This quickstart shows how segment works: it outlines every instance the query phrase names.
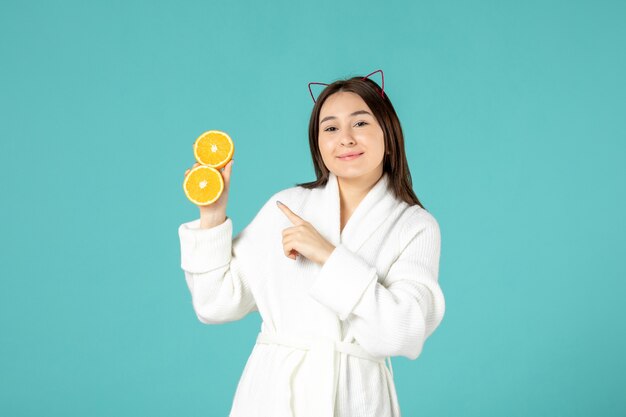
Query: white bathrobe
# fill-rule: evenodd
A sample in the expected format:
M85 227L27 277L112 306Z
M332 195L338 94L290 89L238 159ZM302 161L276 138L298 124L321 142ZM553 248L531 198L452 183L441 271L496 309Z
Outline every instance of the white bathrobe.
M311 190L300 187L292 187L275 193L241 232L233 238L231 218L211 229L199 229L200 218L180 225L181 263L197 317L202 323L215 324L238 320L253 311L258 311L262 319L261 330L238 384L230 413L230 417L362 417L401 416L389 357L400 355L414 360L420 355L424 342L442 321L445 308L444 296L438 284L440 249L440 233L438 222L428 211L395 198L389 185L388 174L384 174L357 207L341 232L339 190L336 176L331 173L327 185ZM299 216L313 225L320 234L336 247L325 263L321 266L299 254L295 261L283 254L282 231L293 225L276 204L278 199Z

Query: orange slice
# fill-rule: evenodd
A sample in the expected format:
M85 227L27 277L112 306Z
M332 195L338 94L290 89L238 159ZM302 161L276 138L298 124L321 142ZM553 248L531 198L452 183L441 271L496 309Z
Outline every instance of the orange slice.
M224 189L224 181L220 172L216 168L200 165L192 169L184 179L183 186L184 191L188 199L195 204L202 206L209 205L218 200Z
M196 160L201 164L215 168L219 170L227 164L232 159L234 152L234 144L229 135L222 131L216 130L210 130L201 134L196 140L193 147Z

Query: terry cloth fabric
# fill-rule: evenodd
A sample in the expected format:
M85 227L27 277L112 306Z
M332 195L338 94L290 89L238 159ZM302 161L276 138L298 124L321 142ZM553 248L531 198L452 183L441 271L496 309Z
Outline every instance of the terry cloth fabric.
M267 201L249 224L236 237L232 236L233 224L229 217L221 224L208 229L199 228L200 219L181 224L178 230L181 250L181 264L197 318L203 323L216 324L237 320L256 310L262 318L261 328L234 395L230 417L344 417L401 416L389 358L396 355L415 360L420 354L425 341L439 325L445 312L445 300L438 281L441 239L439 225L433 215L416 205L411 206L395 197L385 172L357 207L341 231L339 190L336 176L331 172L326 186L310 189L296 186L277 192ZM282 230L293 225L275 203L280 200L299 216L312 224L321 235L336 247L325 263L321 266L300 255L294 260L285 256L282 244Z

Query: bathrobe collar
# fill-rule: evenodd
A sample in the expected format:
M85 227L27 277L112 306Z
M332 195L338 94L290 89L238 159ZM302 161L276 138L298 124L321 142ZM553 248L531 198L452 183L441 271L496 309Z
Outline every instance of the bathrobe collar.
M335 174L330 171L328 180L321 192L324 209L313 214L319 218L318 225L324 225L324 234L331 243L335 246L342 244L355 253L362 245L386 219L391 211L399 202L394 196L389 184L388 174L384 172L382 176L362 200L352 214L343 230L340 233L340 204L338 180Z

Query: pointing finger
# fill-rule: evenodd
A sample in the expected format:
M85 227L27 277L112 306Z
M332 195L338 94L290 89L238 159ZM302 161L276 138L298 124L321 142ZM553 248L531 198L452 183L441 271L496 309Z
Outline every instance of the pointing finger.
M293 224L298 225L304 223L305 221L300 217L294 213L285 205L279 201L277 199L277 204L278 206Z

